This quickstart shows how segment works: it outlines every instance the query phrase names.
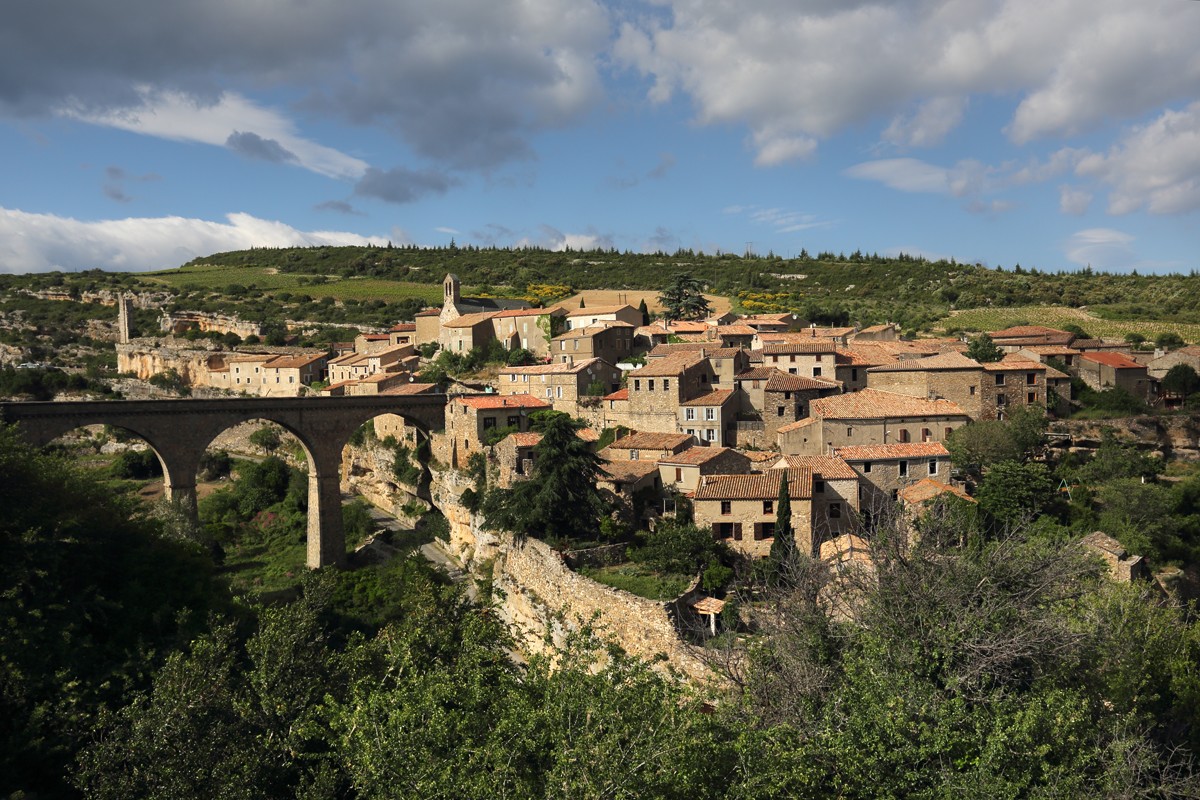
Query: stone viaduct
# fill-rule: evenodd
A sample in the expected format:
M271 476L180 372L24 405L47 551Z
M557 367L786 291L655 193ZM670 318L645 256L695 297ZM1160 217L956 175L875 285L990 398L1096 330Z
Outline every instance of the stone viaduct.
M103 424L121 427L143 438L157 455L163 467L165 495L194 518L196 514L196 476L204 452L215 437L228 428L245 421L262 419L278 423L297 437L307 454L309 466L309 493L307 531L307 562L310 569L343 561L345 545L341 511L340 474L342 449L356 429L368 420L385 413L399 414L410 424L426 433L443 428L446 400L444 393L395 396L364 396L337 398L199 399L131 401L19 402L0 403L0 422L16 423L25 438L39 447L66 433L84 425Z

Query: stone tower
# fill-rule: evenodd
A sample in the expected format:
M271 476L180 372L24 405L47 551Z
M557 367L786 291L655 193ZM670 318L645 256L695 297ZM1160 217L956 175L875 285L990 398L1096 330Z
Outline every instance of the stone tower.
M119 342L123 344L129 343L132 331L132 300L131 296L124 292L120 292L117 299L118 311L118 328Z

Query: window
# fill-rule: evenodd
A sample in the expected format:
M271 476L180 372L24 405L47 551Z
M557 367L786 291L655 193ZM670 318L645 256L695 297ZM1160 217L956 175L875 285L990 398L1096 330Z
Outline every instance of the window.
M852 437L853 433L853 428L851 427L847 427L846 430L846 434L847 438L848 438Z
M909 443L911 438L907 429L901 429L899 432L899 443Z
M1027 394L1027 404L1032 405L1037 402L1037 396L1035 392L1031 392Z
M791 355L789 361L791 363L795 363L796 361L796 357L795 355Z
M851 381L858 381L858 368L851 368Z
M640 455L639 451L635 449L630 449L630 460L639 460Z
M996 397L996 405L999 407L1003 407L1007 405L1007 398L1005 394L1001 394Z
M706 440L711 442L716 440L716 431L710 428L705 430L705 436Z
M547 398L552 398L553 387L548 387L544 390Z
M816 354L815 357L815 361L820 362L822 361L822 355L820 354Z
M944 432L946 438L949 438L953 431L953 427L946 427Z
M790 400L791 398L791 392L789 391L785 391L784 394L784 399L786 400Z
M670 380L668 379L663 379L663 390L667 392L670 388Z
M772 538L775 534L775 522L764 522L756 525L756 537L754 538L761 539Z
M487 430L495 428L497 424L497 420L492 417L485 417L483 420L483 426L484 430Z
M682 482L682 468L677 467L675 470L675 482Z
M821 377L822 373L822 367L813 367L813 377Z
M690 421L695 420L695 409L690 407L685 409L685 420Z
M930 459L928 463L928 473L931 477L938 474L938 461L935 459Z
M828 509L830 518L841 518L841 504L836 502L830 504Z
M700 376L700 383L704 384L708 382L708 378L707 374L702 373Z
M705 420L715 420L715 409L710 407L705 408Z
M520 417L515 415L507 416L506 424L510 427L518 427L520 423Z
M783 406L778 406L777 409L777 414L778 418L783 416L785 411L785 407Z
M928 442L932 439L932 435L930 429L926 428L922 428L922 442Z
M289 376L289 383L295 383L295 376Z
M900 477L906 477L908 474L908 462L903 460L898 462L898 471Z
M870 473L872 470L872 463L868 461L863 463L862 467L863 473Z
M721 515L731 515L732 512L731 507L731 501L726 500L721 502L720 511Z
M814 495L823 493L825 485L823 479L814 479L812 483L812 490Z
M648 391L654 391L655 389L655 380L653 379L648 379Z
M510 382L517 382L519 376L515 373L511 373L513 374L510 374Z
M1005 377L1003 373L997 373L995 376L995 386L1003 386L1005 382Z
M640 391L641 387L641 383L640 379L635 379L634 383L634 387L635 391Z
M686 429L686 434L689 435L694 435L694 429L688 428L690 429Z
M762 514L774 514L774 501L770 500L764 500L762 503Z
M969 395L973 397L976 393L976 386L973 385L969 387Z
M1027 385L1036 385L1036 373L1031 372L1027 374L1026 379Z
M797 368L788 368L788 373L793 375L797 374Z
M559 387L556 387L556 397L561 399L563 395L561 386L557 386Z

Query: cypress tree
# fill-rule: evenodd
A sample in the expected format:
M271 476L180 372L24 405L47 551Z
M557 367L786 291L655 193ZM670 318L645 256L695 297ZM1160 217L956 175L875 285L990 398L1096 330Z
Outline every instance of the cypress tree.
M781 470L781 484L776 509L776 521L773 541L770 552L770 558L773 567L773 571L779 574L780 570L786 571L793 562L797 552L794 530L791 522L790 499L787 470Z

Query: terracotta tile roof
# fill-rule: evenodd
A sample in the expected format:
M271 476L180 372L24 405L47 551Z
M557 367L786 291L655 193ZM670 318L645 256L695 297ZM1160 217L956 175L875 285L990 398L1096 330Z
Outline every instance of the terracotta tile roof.
M409 383L383 390L378 394L385 395L410 395L417 394L436 393L438 385L433 383Z
M635 335L644 336L669 336L670 332L664 327L656 323L655 324L644 326L638 326L635 330Z
M869 367L892 363L898 359L894 353L885 351L881 348L876 348L855 341L853 349L843 348L836 349L835 354L837 358L837 363L853 366L862 366Z
M856 332L859 334L864 334L885 332L889 330L893 329L894 325L890 323L880 324L867 327Z
M918 443L898 443L878 445L848 446L836 448L833 454L844 461L879 461L922 458L949 457L948 451L941 442L922 442Z
M595 325L586 327L574 328L559 335L554 337L552 341L556 341L566 339L572 339L591 338L605 331L607 326Z
M302 368L327 357L327 353L321 353L317 354L313 354L289 356L276 356L263 363L264 368L297 369Z
M429 308L416 313L414 317L421 317L440 316L442 309L440 308Z
M1125 548L1114 538L1101 531L1096 531L1083 537L1080 541L1081 545L1092 547L1114 555L1119 559L1125 558L1128 554Z
M391 337L386 333L369 333L361 335L364 341L387 341Z
M1115 369L1125 369L1140 368L1145 369L1143 365L1120 353L1112 352L1089 352L1081 354L1081 359L1109 366Z
M631 378L654 377L672 377L682 374L685 370L702 362L705 358L695 353L683 353L660 358L656 358L649 361L646 366L641 367L629 373Z
M493 313L493 318L506 318L549 315L562 309L556 307L550 308L538 308L508 309Z
M740 475L719 475L701 476L701 482L694 494L695 500L770 500L778 498L781 485L781 475L779 470L766 473L755 473ZM788 469L786 472L790 499L794 500L812 498L812 472L806 469Z
M709 327L707 323L700 321L693 321L677 320L670 323L671 330L675 333L703 333L708 331Z
M729 401L733 394L733 390L723 389L718 389L680 403L681 406L718 406L723 405Z
M735 376L735 380L739 381L744 380L768 380L773 376L777 374L786 374L774 367L757 367L745 371Z
M549 364L513 367L505 367L500 370L499 375L538 375L573 374L586 370L601 361L598 357L590 360L573 363L564 363L558 362Z
M659 460L659 464L674 466L698 466L725 454L731 452L730 448L722 447L706 447L694 446L676 454L662 456Z
M1074 348L1081 351L1086 350L1118 350L1127 349L1129 345L1123 342L1114 342L1101 339L1077 339L1071 344Z
M724 358L733 357L742 352L744 348L736 347L726 347L715 341L705 341L701 342L680 342L657 345L646 354L650 358L660 358L683 354L699 354L709 358Z
M829 480L851 479L858 480L858 473L842 459L835 456L825 455L783 455L771 469L776 470L784 468L793 469L809 469L813 474Z
M782 372L774 369L775 374L769 378L765 386L765 390L771 392L816 390L836 388L840 385L838 382L818 377L811 378Z
M693 443L693 437L687 434L647 432L633 432L613 442L610 448L620 450L667 450L674 451L682 445Z
M492 394L487 395L459 396L452 398L452 402L456 402L478 410L490 410L504 408L520 408L543 409L551 408L551 405L535 397L525 394L518 394L502 396Z
M740 452L748 458L752 464L760 465L767 462L778 460L779 456L778 452L774 451L754 450L745 450Z
M605 396L601 399L606 401L629 400L629 392L628 388L622 388Z
M463 315L451 321L443 323L441 327L448 328L466 328L475 326L489 321L495 316L496 312L480 312L476 313Z
M627 304L625 305L619 305L596 307L587 307L569 310L568 309L567 316L572 317L580 316L613 314L624 309L637 310Z
M619 483L634 483L645 478L658 470L657 462L653 460L618 460L614 461L601 461L600 466L601 472L607 475L611 479Z
M733 324L729 325L721 325L717 326L717 331L718 335L727 336L751 336L757 333L756 329L744 324Z
M785 433L793 431L815 424L817 420L812 417L806 417L806 418L777 427L777 432L781 433Z
M1036 354L1046 356L1054 356L1061 355L1066 356L1079 354L1078 349L1063 345L1051 345L1037 344L1029 346L1023 349Z
M975 499L970 497L964 489L930 478L926 478L899 490L898 494L899 498L909 504L922 504L944 494L950 494L975 504Z
M832 354L836 352L837 346L830 338L830 340L790 342L771 344L764 344L762 351L764 355L793 354Z
M398 323L389 329L390 332L415 332L416 328L416 323Z
M967 416L958 404L945 400L932 400L865 388L861 391L818 399L811 402L810 407L812 416L824 419L877 419L893 417Z
M508 438L516 447L534 447L541 441L543 437L541 433L533 432L517 432L509 434Z
M1045 379L1048 380L1070 379L1070 376L1065 373L1047 365L1043 365L1045 372Z
M980 363L957 352L948 352L932 356L903 360L870 368L868 371L872 373L891 372L933 371L977 370L981 367Z
M987 362L982 365L985 371L992 372L1021 371L1041 371L1046 369L1045 365L1040 362L1020 357L1013 357L1009 356L998 362Z
M589 427L585 427L576 431L576 436L582 440L590 442L595 442L599 440L601 434L597 431Z

